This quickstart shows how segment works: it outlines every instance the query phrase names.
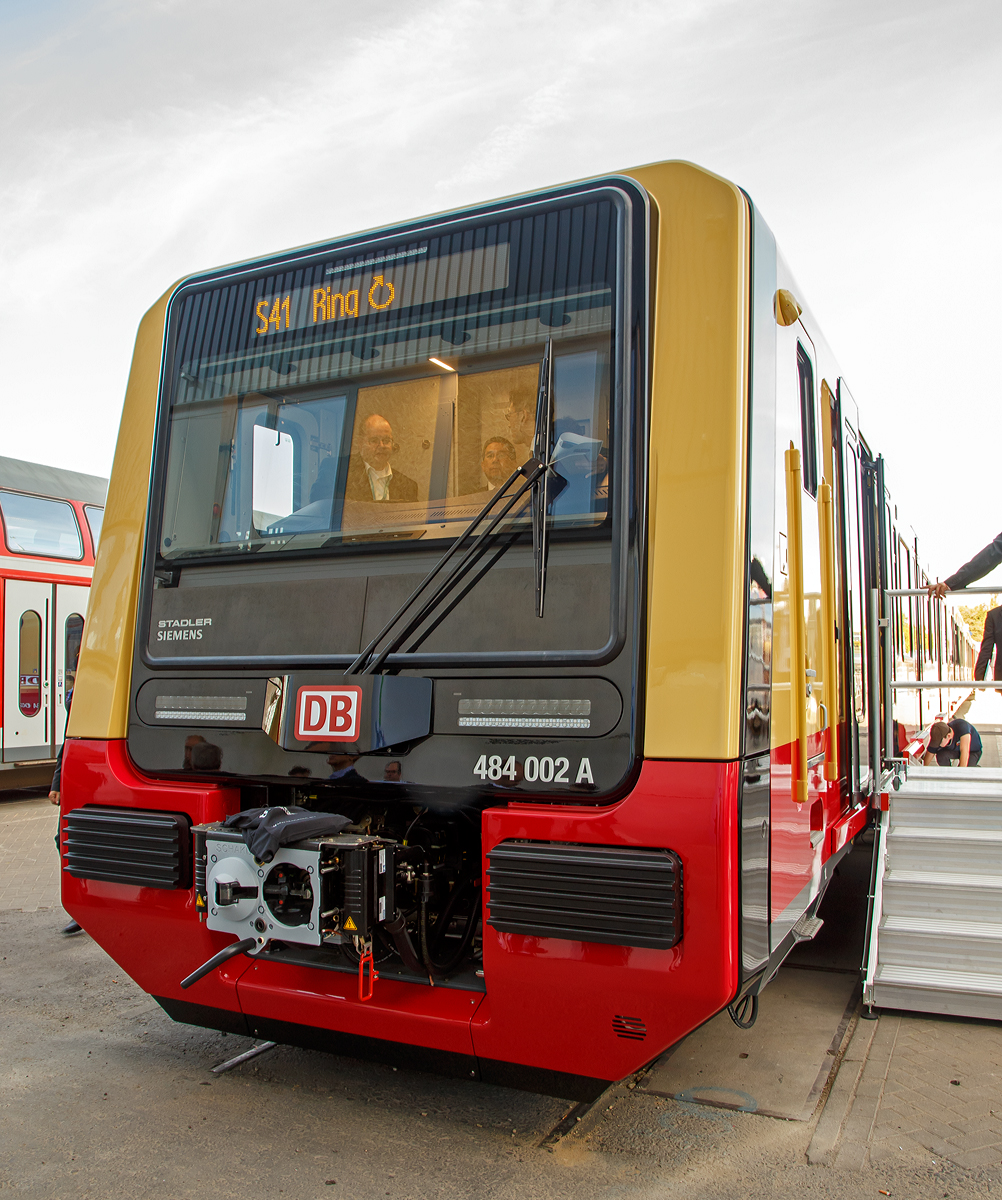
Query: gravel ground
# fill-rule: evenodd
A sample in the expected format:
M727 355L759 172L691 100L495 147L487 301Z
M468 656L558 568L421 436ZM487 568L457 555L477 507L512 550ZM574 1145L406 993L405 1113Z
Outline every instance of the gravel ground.
M65 940L58 932L65 915L54 910L0 913L0 986L4 1015L0 1048L0 1190L23 1197L240 1198L270 1197L419 1200L435 1197L508 1199L609 1198L879 1197L880 1190L902 1199L1002 1196L999 1170L962 1170L926 1155L903 1154L857 1173L807 1165L806 1151L815 1123L791 1122L676 1103L620 1086L610 1091L560 1142L542 1149L539 1144L569 1110L563 1101L288 1048L277 1049L220 1077L209 1068L250 1046L251 1040L173 1024L86 936Z

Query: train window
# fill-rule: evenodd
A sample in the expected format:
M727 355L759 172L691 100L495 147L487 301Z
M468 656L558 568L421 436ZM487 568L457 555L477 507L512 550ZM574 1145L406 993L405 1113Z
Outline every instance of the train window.
M310 550L337 553L350 543L371 542L379 550L456 536L533 453L542 362L547 361L549 454L554 466L548 513L556 531L608 531L613 334L617 271L616 224L612 202L603 198L579 206L553 208L516 220L472 221L464 231L419 237L399 246L341 251L280 274L190 295L179 303L176 324L178 374L171 402L159 551L167 560L193 555ZM529 497L521 497L507 518L519 528L530 528Z
M0 490L0 507L6 532L7 545L12 553L18 553L80 560L83 555L83 544L73 507L67 502Z
M20 712L25 716L32 717L38 714L41 708L41 668L42 622L38 613L30 610L22 614L19 625L19 680L18 699Z
M287 517L293 510L294 479L293 474L293 440L290 434L272 429L256 423L253 427L252 460L252 505L255 528L264 528L282 517Z
M816 497L818 488L816 403L814 388L813 370L810 358L803 346L798 342L797 351L803 456L803 486L812 497Z
M64 702L68 712L70 707L71 695L75 682L75 678L82 641L84 622L82 615L75 613L68 615L65 622L64 665Z
M104 514L104 507L85 505L84 510L90 531L95 554L100 540Z

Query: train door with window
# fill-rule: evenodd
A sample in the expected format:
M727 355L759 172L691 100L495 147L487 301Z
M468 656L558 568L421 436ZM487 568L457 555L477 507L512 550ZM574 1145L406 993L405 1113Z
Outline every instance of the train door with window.
M869 746L867 688L868 672L867 659L865 546L863 533L864 497L860 444L857 431L857 408L843 380L838 381L842 470L840 478L841 494L839 505L840 529L839 544L845 575L843 622L845 632L840 641L845 687L845 770L853 795L865 794L869 785Z
M829 684L823 670L821 564L818 511L821 453L817 360L814 345L801 319L778 329L776 397L778 466L777 475L777 514L785 513L786 533L780 532L774 659L773 780L771 806L771 945L775 951L817 892L823 827L824 765Z
M55 672L54 721L53 740L57 748L61 743L64 735L70 695L73 689L82 640L84 623L90 588L74 585L56 584L55 591L54 657Z
M8 579L5 583L4 625L4 699L3 762L12 763L53 759L63 739L67 715L66 698L73 685L81 645L89 588L84 586Z
M5 581L4 628L4 715L3 762L8 763L43 760L51 757L51 720L52 716L50 635L51 629L52 584L9 579Z

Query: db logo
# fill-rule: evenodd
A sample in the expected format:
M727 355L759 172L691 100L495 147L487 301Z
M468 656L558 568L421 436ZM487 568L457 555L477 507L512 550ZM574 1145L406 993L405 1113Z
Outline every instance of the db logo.
M329 741L350 742L358 739L359 712L362 690L356 686L320 686L300 687L297 696L296 721L296 738L305 741Z

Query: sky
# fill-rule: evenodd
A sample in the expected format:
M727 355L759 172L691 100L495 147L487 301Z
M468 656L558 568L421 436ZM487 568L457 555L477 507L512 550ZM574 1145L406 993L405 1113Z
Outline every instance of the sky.
M109 473L136 328L143 312L186 273L474 202L673 157L695 162L744 186L770 224L859 404L864 434L886 458L888 485L934 576L950 574L1002 528L993 466L999 414L994 362L1002 316L1002 119L1002 5L992 0L637 0L366 0L298 0L282 5L252 0L0 0L0 283L7 296L0 312L0 454L98 474Z

